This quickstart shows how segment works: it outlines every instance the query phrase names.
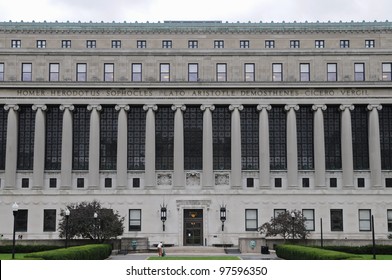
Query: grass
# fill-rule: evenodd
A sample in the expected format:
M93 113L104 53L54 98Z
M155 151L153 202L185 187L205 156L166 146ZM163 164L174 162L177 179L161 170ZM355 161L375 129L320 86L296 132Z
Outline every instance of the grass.
M146 260L240 260L240 258L235 256L168 256L162 257L157 256L153 257L150 257Z
M376 255L376 260L392 260L392 255ZM365 260L373 260L373 255L368 255L366 254L362 255L362 254L358 256L360 256Z

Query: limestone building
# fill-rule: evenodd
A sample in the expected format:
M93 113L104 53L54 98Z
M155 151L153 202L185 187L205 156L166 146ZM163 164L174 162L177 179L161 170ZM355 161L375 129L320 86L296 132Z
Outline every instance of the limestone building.
M0 30L0 233L9 239L12 234L12 203L20 205L16 231L26 239L57 239L59 214L69 203L97 200L105 207L116 209L125 219L124 237L148 237L151 244L161 240L176 245L238 244L239 238L259 238L257 228L281 211L301 210L305 216L312 238L320 238L320 219L323 219L324 239L371 239L371 218L374 214L376 237L385 240L392 230L392 24L388 22L312 23L228 23L217 21L191 22L168 21L161 23L50 23L1 22ZM166 219L163 227L162 214Z

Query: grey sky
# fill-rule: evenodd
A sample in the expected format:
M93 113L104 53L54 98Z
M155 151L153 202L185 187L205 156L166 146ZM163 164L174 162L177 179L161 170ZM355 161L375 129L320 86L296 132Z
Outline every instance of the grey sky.
M219 20L233 22L257 22L261 21L265 22L322 21L375 21L392 20L392 0L274 0L148 0L24 0L15 0L9 1L1 0L0 5L0 21L57 21L61 22L66 21L98 22L102 21L109 22L136 22L155 22L167 20Z

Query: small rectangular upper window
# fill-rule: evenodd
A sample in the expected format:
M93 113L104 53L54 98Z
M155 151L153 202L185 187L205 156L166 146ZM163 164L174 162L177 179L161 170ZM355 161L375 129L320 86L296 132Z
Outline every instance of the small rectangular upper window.
M265 43L265 48L275 48L275 41L273 40L266 40Z
M144 40L138 40L137 43L137 48L147 48L147 42Z
M365 48L375 48L375 40L365 40Z
M21 40L11 40L11 48L21 48Z
M349 48L350 46L350 41L348 40L340 40L340 48Z
M249 40L240 40L240 48L250 48L250 44Z
M188 48L198 48L198 41L196 40L189 40L188 43Z
M46 48L46 40L38 40L36 41L37 45L37 48Z
M215 40L214 43L214 48L224 48L224 41L222 40Z
M121 40L112 40L111 44L112 46L110 47L115 48L121 48Z
M300 48L300 41L298 40L291 40L290 43L290 48Z
M325 46L325 41L323 40L316 40L315 43L315 48L324 48Z
M71 40L62 40L62 42L61 47L64 48L71 48Z
M87 40L86 43L86 47L89 48L96 48L96 40Z
M172 41L170 40L163 40L162 43L162 48L172 48Z

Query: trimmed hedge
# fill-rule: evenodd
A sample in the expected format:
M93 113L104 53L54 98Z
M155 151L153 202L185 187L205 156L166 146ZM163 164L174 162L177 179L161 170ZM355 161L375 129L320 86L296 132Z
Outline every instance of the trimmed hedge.
M109 244L94 244L92 245L88 245L71 247L48 251L38 252L25 255L25 258L30 258L28 259L34 258L48 260L100 260L107 259L111 254L112 250L112 246Z
M323 248L325 249L343 252L355 254L373 254L373 246L371 245L367 245L365 246L324 246ZM379 255L392 255L392 246L390 245L376 245L376 253ZM321 247L316 247L319 248Z
M283 259L290 260L334 260L355 259L361 259L360 256L343 252L334 251L311 247L307 247L298 245L278 245L276 248L276 253L278 257Z

